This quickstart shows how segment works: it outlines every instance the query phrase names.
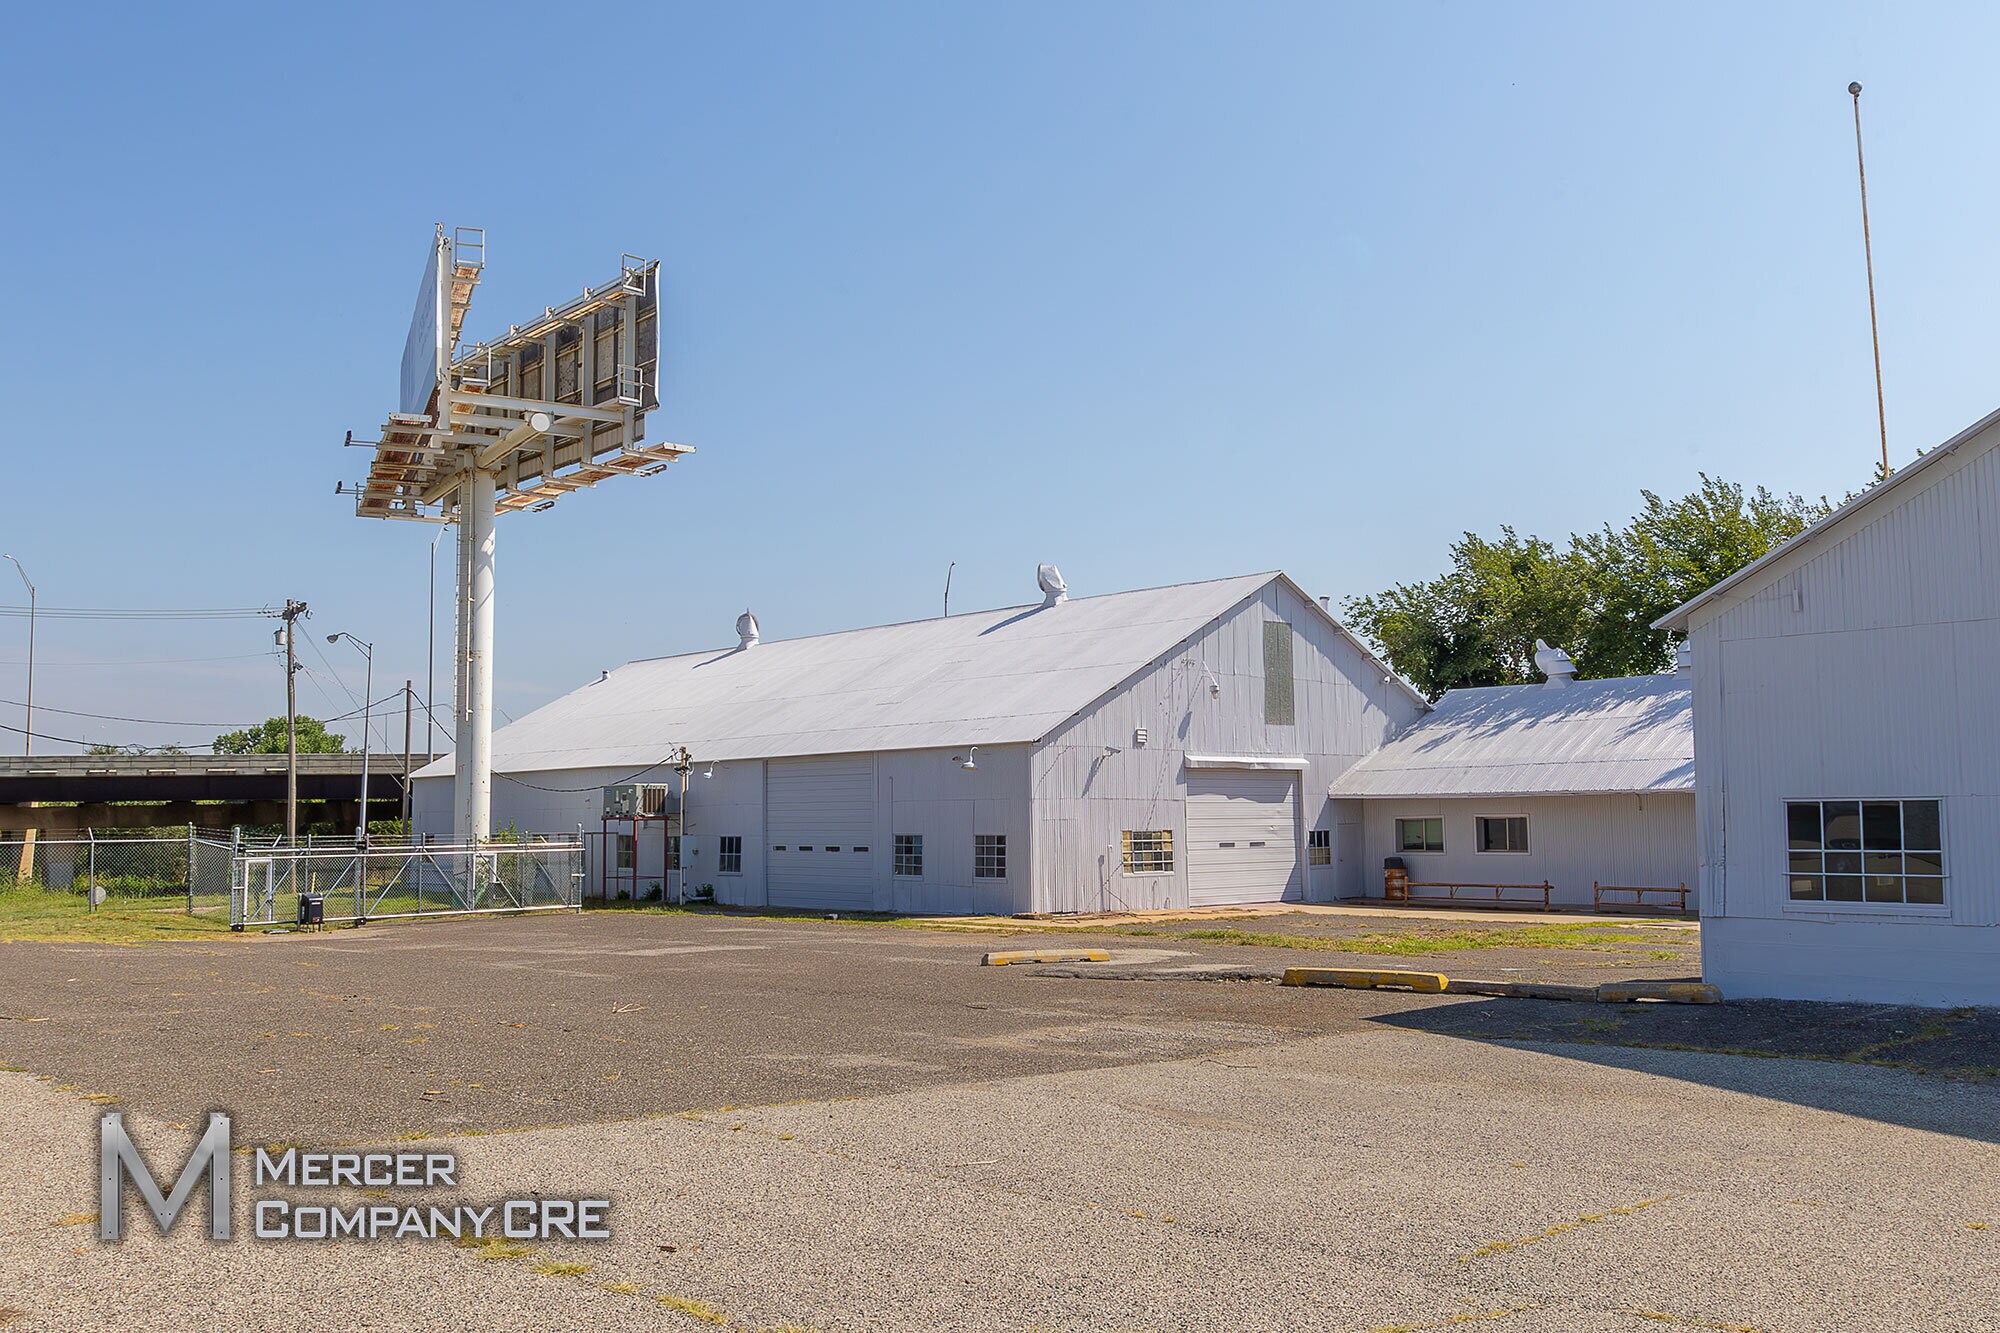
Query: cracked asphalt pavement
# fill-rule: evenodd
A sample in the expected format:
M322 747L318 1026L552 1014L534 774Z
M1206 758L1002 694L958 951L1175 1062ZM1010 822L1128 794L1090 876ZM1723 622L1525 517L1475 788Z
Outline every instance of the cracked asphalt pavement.
M1656 1329L2000 1331L2000 1088L1981 1079L2000 1043L1985 1015L1829 1014L1834 1035L1812 1040L1814 1007L1618 1008L1189 980L1186 968L1280 966L1292 951L1192 940L1105 937L1128 980L1116 984L976 964L1008 935L694 916L602 914L575 918L441 923L132 948L0 945L0 1141L0 1328L93 1329L125 1326L136 1309L166 1328L1152 1330L1495 1328L1497 1333ZM95 1240L96 1116L121 1108L163 1171L211 1107L231 1111L241 1143L375 1144L451 1135L468 1198L600 1195L613 1199L610 1241L538 1243L512 1255L434 1241L210 1244L193 1217L161 1238L130 1201L131 1236L118 1246ZM1449 956L1404 964L1467 973L1488 963ZM1920 1072L1925 1045L1939 1045L1945 1075Z

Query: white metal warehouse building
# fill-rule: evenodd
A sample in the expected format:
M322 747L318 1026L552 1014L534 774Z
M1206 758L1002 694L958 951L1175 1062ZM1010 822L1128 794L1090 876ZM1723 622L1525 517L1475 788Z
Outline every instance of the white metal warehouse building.
M495 732L493 822L546 833L599 829L603 786L672 777L667 758L684 745L695 762L680 840L670 853L663 824L650 833L659 846L628 848L639 883L677 854L692 889L710 885L720 903L907 912L1099 911L1359 896L1367 885L1357 803L1330 800L1332 780L1422 716L1426 703L1286 575L1273 573L1069 600L1052 593L1041 603L782 641L756 642L753 629L736 648L630 663ZM449 757L418 772L413 791L418 832L449 835L452 773Z
M1688 888L1688 907L1696 905L1694 742L1689 675L1673 674L1576 681L1558 669L1545 683L1448 691L1428 715L1333 780L1329 795L1338 802L1360 801L1361 860L1372 867L1399 856L1418 884L1548 884L1554 904L1593 908L1598 884L1629 889ZM1605 899L1663 906L1673 899L1624 894Z
M1998 411L1889 477L1789 542L1658 622L1688 634L1692 645L1704 971L1727 995L1959 1005L2000 1003L2000 737L1995 705L2000 695L2000 416Z

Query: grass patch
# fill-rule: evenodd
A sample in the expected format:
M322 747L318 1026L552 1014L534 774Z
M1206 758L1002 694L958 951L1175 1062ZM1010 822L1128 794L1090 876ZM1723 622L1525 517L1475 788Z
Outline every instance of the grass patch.
M1377 931L1348 937L1287 935L1225 928L1177 932L1150 932L1224 944L1408 957L1493 948L1557 949L1602 952L1633 952L1628 946L1650 946L1646 956L1663 961L1681 957L1678 952L1660 949L1658 935L1636 933L1627 929L1589 924L1550 924L1519 927L1476 929Z
M452 1243L458 1247L474 1251L479 1258L490 1260L508 1260L525 1257L534 1253L533 1247L512 1242L498 1236L471 1237L460 1237Z
M589 1263L551 1260L544 1258L531 1265L531 1271L540 1275L569 1277L586 1275L593 1269Z
M72 893L13 889L0 891L0 941L61 941L125 944L206 938L229 932L227 911L189 915L184 904L170 897L150 900L144 903L112 899L92 912L85 897Z
M726 1326L729 1322L728 1315L712 1304L696 1299L668 1294L659 1296L655 1300L663 1307L702 1323L718 1326Z

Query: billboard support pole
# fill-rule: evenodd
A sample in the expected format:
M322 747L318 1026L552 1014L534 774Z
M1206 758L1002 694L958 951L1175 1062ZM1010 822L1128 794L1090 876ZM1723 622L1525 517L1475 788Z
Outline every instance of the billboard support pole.
M494 561L497 482L493 472L476 469L468 473L460 516L460 530L468 548L470 633L466 661L468 680L468 739L463 748L468 754L468 841L476 844L490 839L494 599Z
M454 750L454 840L463 846L471 837L470 751L469 706L467 683L467 659L470 640L470 541L466 519L468 483L462 481L459 487L455 550L455 616L454 691L452 739Z

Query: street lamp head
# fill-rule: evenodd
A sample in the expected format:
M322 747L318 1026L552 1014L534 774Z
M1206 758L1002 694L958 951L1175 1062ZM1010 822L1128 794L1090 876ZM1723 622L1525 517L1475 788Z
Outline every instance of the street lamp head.
M341 636L338 633L326 635L326 641L330 644L337 644Z

